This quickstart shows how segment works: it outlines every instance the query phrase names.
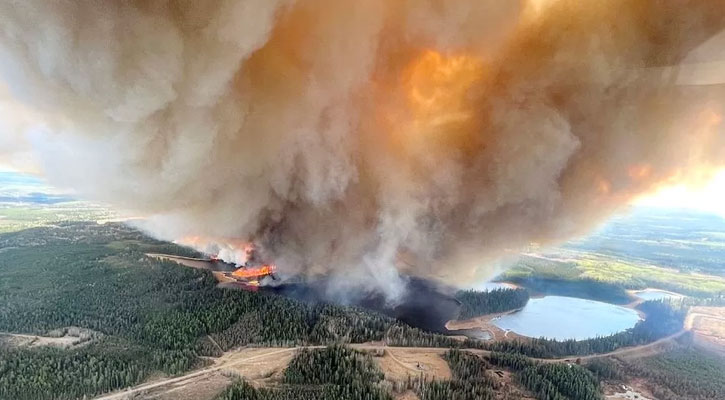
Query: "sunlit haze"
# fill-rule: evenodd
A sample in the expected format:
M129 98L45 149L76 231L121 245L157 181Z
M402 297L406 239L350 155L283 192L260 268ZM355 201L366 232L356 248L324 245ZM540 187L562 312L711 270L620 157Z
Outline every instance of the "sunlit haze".
M665 208L680 208L700 210L725 216L725 170L716 173L711 181L703 185L692 185L682 184L664 187L656 192L642 197L634 202L638 205Z

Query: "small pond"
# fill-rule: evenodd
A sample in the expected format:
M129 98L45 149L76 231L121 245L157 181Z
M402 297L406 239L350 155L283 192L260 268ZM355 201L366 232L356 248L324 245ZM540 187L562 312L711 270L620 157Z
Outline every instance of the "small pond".
M635 296L647 301L652 300L658 300L674 298L681 298L682 296L678 294L660 290L656 289L645 289L645 290L634 292Z

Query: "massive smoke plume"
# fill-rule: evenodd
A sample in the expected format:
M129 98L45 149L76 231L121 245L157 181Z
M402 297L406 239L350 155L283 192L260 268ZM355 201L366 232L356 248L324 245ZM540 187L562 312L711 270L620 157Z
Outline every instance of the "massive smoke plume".
M720 122L725 96L716 58L694 51L725 28L725 2L690 0L532 1L468 0L208 0L204 1L26 0L0 3L0 64L3 158L30 153L50 182L148 218L144 226L158 236L172 240L194 235L221 241L252 240L283 274L323 274L343 282L380 287L394 298L403 272L461 283L491 275L494 261L533 242L552 243L583 232L634 197L669 183L704 178L725 162L725 140Z

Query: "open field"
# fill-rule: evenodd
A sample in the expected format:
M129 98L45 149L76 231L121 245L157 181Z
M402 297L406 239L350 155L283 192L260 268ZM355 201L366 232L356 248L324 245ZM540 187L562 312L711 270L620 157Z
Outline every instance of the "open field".
M447 362L441 358L441 353L436 349L420 349L416 351L408 351L402 347L398 349L385 349L382 357L376 357L375 359L381 369L384 373L387 380L394 381L404 381L409 377L413 378L423 375L427 380L438 379L447 380L451 379L451 372Z
M708 350L719 352L725 355L725 307L693 307L685 323L687 329L691 329L695 334L694 339L696 344Z
M216 359L209 373L191 376L187 379L175 380L168 384L159 386L155 386L156 381L149 381L149 389L140 392L139 397L145 399L172 400L183 400L212 399L222 391L237 378L242 378L259 386L263 386L271 379L278 379L294 355L294 349L244 348L237 351L229 352ZM107 398L116 398L123 399L123 397L103 397Z

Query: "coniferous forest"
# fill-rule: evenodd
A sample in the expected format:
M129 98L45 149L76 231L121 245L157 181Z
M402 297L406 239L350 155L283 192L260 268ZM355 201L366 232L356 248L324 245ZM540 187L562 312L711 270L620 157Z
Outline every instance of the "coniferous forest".
M534 361L522 355L513 353L498 353L494 352L488 357L488 361L493 365L506 368L516 372L518 382L533 393L541 400L554 400L573 399L590 400L601 399L602 395L599 381L592 372L578 365L563 363L543 363Z
M644 379L648 382L647 387L658 399L667 400L694 399L692 400L721 399L725 398L725 358L713 352L689 346L684 346L662 354L636 359L621 361L614 366L620 376L635 377Z

